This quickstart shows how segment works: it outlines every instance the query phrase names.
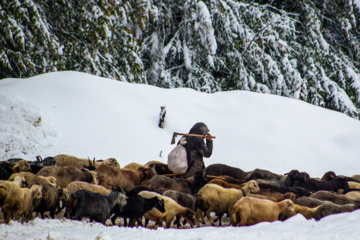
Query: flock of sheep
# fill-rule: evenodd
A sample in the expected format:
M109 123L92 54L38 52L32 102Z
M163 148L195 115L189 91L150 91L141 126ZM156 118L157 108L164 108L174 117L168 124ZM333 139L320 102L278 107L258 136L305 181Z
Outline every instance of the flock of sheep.
M166 164L152 160L144 165L133 163L121 168L117 160L112 158L97 161L63 154L43 159L39 156L36 161L28 161L21 159L11 159L0 162L0 205L3 215L3 220L6 224L13 220L26 222L39 215L45 219L47 211L52 218L63 216L68 219L79 220L85 218L105 224L108 219L114 225L131 226L148 226L150 219L157 225L169 228L173 224L182 228L188 223L191 227L209 224L223 226L222 219L234 226L244 226L266 221L271 222L286 219L296 214L301 214L307 219L319 220L327 215L355 210L360 207L360 178L356 175L350 177L338 176L333 172L327 172L321 179L311 178L307 173L294 170L282 175L261 169L245 172L241 169L222 164L212 164L207 167L205 177L197 175L189 178L179 178L169 170Z

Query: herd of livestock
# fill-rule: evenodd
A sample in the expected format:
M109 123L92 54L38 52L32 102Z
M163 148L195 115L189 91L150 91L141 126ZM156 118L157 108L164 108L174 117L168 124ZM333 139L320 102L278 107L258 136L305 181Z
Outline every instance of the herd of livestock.
M41 218L52 217L63 217L75 220L86 218L97 222L122 226L148 226L150 220L159 226L171 227L173 223L179 228L188 224L192 227L208 224L222 226L224 220L234 226L246 226L265 221L272 222L278 220L282 221L296 214L301 214L307 219L320 219L331 214L354 211L360 207L360 179L358 175L350 176L338 176L333 172L326 172L321 179L311 177L305 172L293 170L285 174L277 174L260 168L249 172L223 164L212 164L207 167L205 177L197 175L189 178L181 178L172 173L164 162L151 161L144 165L133 163L121 168L116 159L112 158L98 161L62 154L44 159L38 156L36 161L28 161L16 158L0 162L0 205L3 216L3 222L7 224L12 220L26 222L40 215Z

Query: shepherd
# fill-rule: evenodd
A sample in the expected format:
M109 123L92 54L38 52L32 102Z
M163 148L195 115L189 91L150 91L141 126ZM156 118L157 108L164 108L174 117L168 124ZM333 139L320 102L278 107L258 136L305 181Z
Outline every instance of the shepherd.
M177 144L183 145L186 150L187 164L187 168L185 173L181 174L180 178L181 177L186 178L194 176L199 176L203 178L205 174L205 170L204 157L208 158L212 155L213 147L213 140L214 136L209 133L210 131L206 125L206 124L202 122L198 122L191 128L188 134L181 134L175 133L179 135L184 135Z

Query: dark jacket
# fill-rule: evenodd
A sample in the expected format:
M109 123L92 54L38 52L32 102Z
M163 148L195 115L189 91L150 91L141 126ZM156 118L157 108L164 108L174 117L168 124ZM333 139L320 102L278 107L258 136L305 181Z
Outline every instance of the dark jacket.
M203 157L209 158L211 156L213 148L213 141L206 138L206 145L202 137L190 137L186 136L187 143L185 146L187 153L188 167L187 172L182 177L189 177L194 176L196 172L201 172L202 176L204 175L205 171L205 165L203 159ZM189 132L191 134L196 134L205 135L209 133L209 129L203 122L199 122L192 127Z

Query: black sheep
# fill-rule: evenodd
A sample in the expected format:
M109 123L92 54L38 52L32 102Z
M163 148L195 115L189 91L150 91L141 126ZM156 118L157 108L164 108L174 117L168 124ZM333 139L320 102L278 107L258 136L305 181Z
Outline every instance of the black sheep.
M80 220L84 217L89 217L90 221L94 221L99 222L105 224L106 220L110 217L113 212L115 207L118 206L121 212L126 203L126 199L125 195L117 190L112 191L109 195L104 195L99 193L95 193L85 190L80 190L75 193L71 194L68 202L66 208L65 217L70 218L74 220Z
M164 200L161 200L157 198L159 197L155 197L148 199L144 198L139 195L138 195L136 191L130 191L126 194L127 198L127 202L126 206L124 206L122 210L118 207L115 207L114 211L114 215L111 219L112 223L115 224L115 221L117 217L123 217L124 219L124 226L128 226L133 227L135 224L135 220L142 218L145 213L146 212L150 210L154 207L158 209L161 212L165 212L164 204ZM129 218L129 226L127 223L127 218ZM142 225L140 221L138 221L138 225Z

